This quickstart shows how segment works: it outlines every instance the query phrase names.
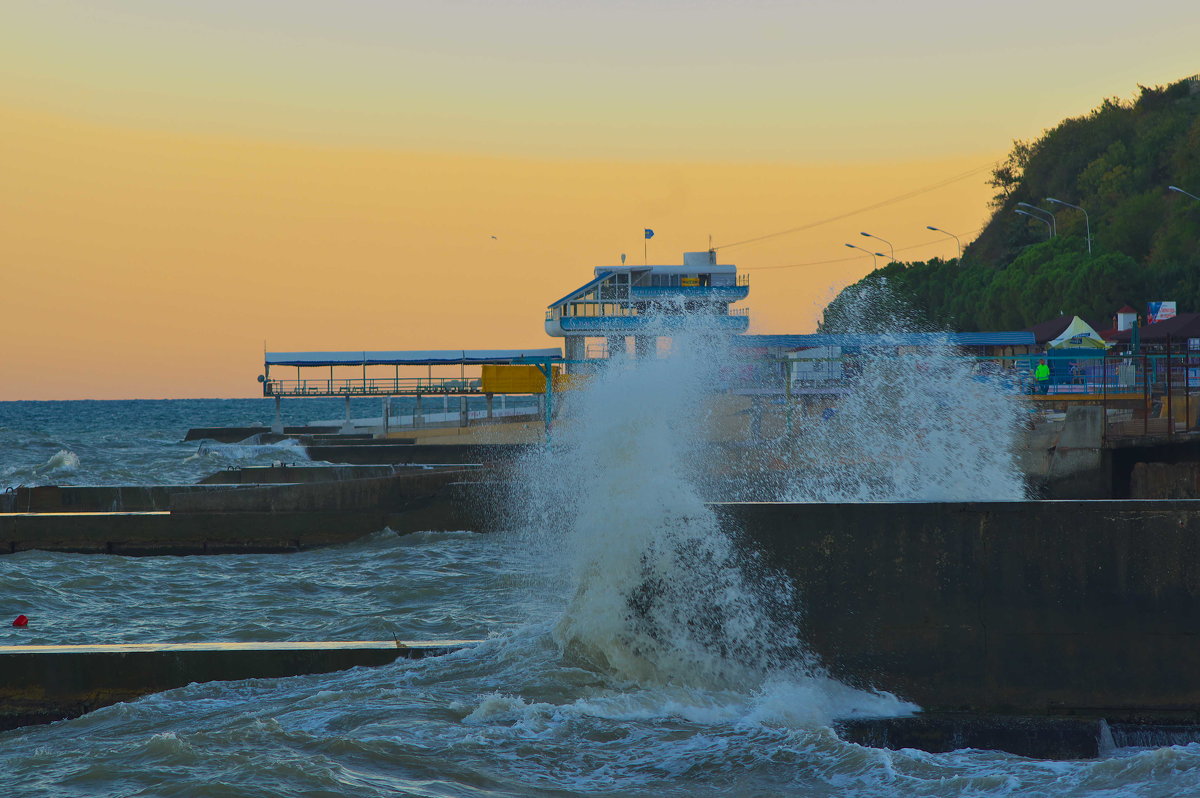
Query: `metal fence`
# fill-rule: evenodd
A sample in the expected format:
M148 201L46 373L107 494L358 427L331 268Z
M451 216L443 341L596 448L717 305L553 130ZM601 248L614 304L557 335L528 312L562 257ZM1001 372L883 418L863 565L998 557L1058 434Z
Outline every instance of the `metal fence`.
M1171 435L1200 429L1200 351L1190 351L1155 354L1071 353L970 358L972 379L995 384L999 389L1052 413L1075 404L1103 406L1107 436ZM760 366L741 380L743 392L786 392L794 396L834 396L853 390L864 356L849 354L798 360L776 360L774 369ZM1037 380L1037 368L1043 362L1047 367L1046 379Z
M1196 430L1200 399L1200 352L1188 351L1156 354L1104 354L1098 357L1074 357L1056 354L1041 359L1029 357L1022 389L1037 403L1075 403L1098 404L1104 408L1106 436L1169 435ZM1049 368L1048 380L1038 381L1034 372L1038 363L1044 361Z

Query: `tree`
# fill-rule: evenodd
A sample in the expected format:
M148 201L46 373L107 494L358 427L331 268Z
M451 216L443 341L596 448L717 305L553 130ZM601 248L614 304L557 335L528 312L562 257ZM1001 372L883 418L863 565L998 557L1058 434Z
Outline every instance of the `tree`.
M1106 326L1109 314L1125 303L1139 304L1151 300L1174 299L1185 309L1200 311L1200 202L1166 189L1169 183L1200 193L1200 100L1183 81L1166 87L1142 88L1133 102L1109 98L1085 116L1066 119L1034 141L1017 140L1004 162L993 171L987 182L995 189L992 218L958 263L938 261L890 264L844 290L826 311L825 326L845 328L867 314L862 303L885 284L895 300L907 303L926 325L963 330L1018 329L1064 313L1074 313ZM1046 197L1056 197L1087 208L1093 241L1091 256L1087 253L1085 216L1078 210L1055 207L1059 236L1047 242L1045 228L1013 213L1017 201L1043 205Z

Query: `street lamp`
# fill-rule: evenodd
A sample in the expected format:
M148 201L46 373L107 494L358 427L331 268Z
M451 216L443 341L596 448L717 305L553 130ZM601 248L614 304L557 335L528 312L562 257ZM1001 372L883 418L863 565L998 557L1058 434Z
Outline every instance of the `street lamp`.
M894 252L894 248L891 242L874 235L867 232L861 232L860 235L867 237L874 238L881 241L889 246L890 256L892 262L895 262Z
M1086 211L1080 206L1065 202L1055 198L1048 198L1045 200L1051 202L1080 210L1084 213L1085 219L1085 224L1087 235L1088 253L1091 254L1092 250L1092 242L1090 234L1090 219Z
M954 238L958 246L959 259L961 261L963 249L959 237L954 234L934 226L927 226L927 229L945 234Z
M1031 210L1030 211L1048 215L1050 218L1051 223L1052 237L1057 236L1056 218L1053 212L1041 208L1024 202L1018 202L1017 205Z
M1200 201L1200 196L1195 195L1176 186L1168 186L1168 189L1178 192L1190 197L1195 200Z
M1041 217L1020 209L1015 209L1014 212L1028 217L1046 224L1048 228L1048 233L1050 233L1050 237L1053 237L1053 232L1050 221Z
M847 242L844 246L865 252L873 257L873 269L877 269L877 257L883 257L882 253L872 252L869 250Z

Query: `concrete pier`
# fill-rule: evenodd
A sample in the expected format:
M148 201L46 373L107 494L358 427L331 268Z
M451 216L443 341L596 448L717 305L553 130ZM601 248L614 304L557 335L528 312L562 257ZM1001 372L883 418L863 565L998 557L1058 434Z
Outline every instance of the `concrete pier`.
M193 683L282 677L331 672L361 666L379 666L401 659L416 659L453 652L476 642L461 640L430 641L386 641L322 642L142 644L52 646L42 645L0 647L0 730L76 717L95 709Z

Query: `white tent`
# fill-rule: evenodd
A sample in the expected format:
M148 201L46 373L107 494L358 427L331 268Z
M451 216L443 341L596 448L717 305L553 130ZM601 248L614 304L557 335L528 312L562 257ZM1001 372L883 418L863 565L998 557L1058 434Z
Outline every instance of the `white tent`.
M1088 324L1079 317L1075 315L1071 322L1061 334L1047 343L1046 349L1105 349L1108 345L1100 335Z

